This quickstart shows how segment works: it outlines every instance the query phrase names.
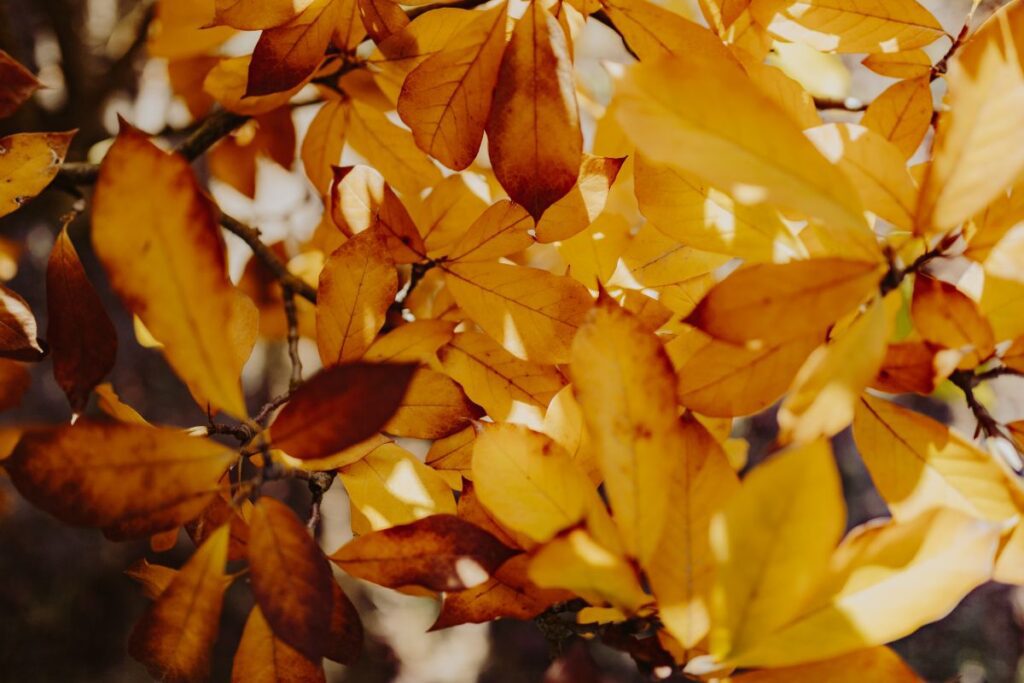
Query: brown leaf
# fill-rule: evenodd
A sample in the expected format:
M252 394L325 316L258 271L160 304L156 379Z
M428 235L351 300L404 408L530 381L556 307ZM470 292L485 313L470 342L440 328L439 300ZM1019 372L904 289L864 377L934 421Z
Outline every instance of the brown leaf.
M48 350L43 341L37 338L37 325L33 314L26 301L16 293L0 284L0 357L30 362L42 360Z
M322 62L339 18L340 3L335 0L315 0L292 20L278 27L263 31L253 53L248 72L248 84L245 93L246 97L265 95L289 90L303 82Z
M332 608L330 618L329 634L324 657L342 664L351 665L358 659L362 649L364 637L364 633L359 613L337 582L332 579Z
M7 52L0 50L0 118L7 117L14 113L41 85L34 75L18 62L11 57Z
M163 530L182 524L199 514L216 492L218 480L238 455L230 449L205 438L190 436L178 430L129 424L80 422L75 425L28 430L5 465L17 489L31 502L69 524L84 526L107 526L162 513L168 514ZM150 533L163 529L149 529Z
M367 33L374 42L379 44L389 36L405 28L411 21L395 0L358 0L358 10Z
M571 57L564 32L542 3L534 0L514 29L510 42L504 52L487 127L489 152L497 178L513 200L523 205L537 221L548 207L571 190L576 182L582 158L582 138L573 82Z
M273 633L258 605L254 605L246 622L233 662L231 677L232 683L323 683L326 679L319 657L309 658L293 648Z
M227 523L230 527L230 534L228 554L228 561L236 561L246 557L248 551L249 527L237 510L232 507L224 495L219 495L214 498L201 514L185 525L185 530L196 545L200 545L214 532Z
M415 364L386 364L352 363L333 367L322 371L302 385L271 425L270 436L274 446L297 458L304 459L322 458L359 443L378 432L398 409L413 377Z
M441 373L422 367L413 376L400 406L382 430L392 435L426 439L438 439L449 435L468 425L469 421L482 416L482 410L468 399L462 388L454 381Z
M4 411L19 405L23 397L30 387L31 379L29 372L21 363L0 358L0 411Z
M936 367L936 354L938 349L926 342L916 341L907 341L889 345L881 368L870 386L881 391L892 393L901 393L914 392L928 395L934 391L938 382L942 379Z
M124 573L142 586L144 595L151 600L156 600L166 589L179 571L169 567L151 564L145 558L141 558L126 569Z
M224 593L232 580L224 573L228 543L228 531L226 526L210 537L175 576L138 622L129 640L128 651L131 656L144 664L154 678L171 683L199 683L209 679L211 651L217 636Z
M250 581L253 594L276 636L312 659L318 659L326 652L331 618L331 585L333 581L329 564L308 530L291 509L275 499L262 496L253 508L249 545Z
M991 356L995 350L995 337L991 325L976 302L950 283L921 274L915 278L910 314L915 327L923 339L949 349L963 349L967 351L960 365L961 368L973 368Z
M114 366L117 348L117 336L113 325L82 265L67 232L66 224L55 241L49 260L46 277L47 285L48 336L53 355L53 367L55 378L67 396L73 412L82 413L91 392Z
M331 555L330 559L349 574L381 585L394 588L413 585L439 591L457 591L484 583L494 571L513 555L514 551L503 545L487 532L452 515L435 515L409 524L392 527L356 538Z
M77 131L60 133L21 133L0 138L0 178L4 179L0 187L0 217L16 210L47 187L60 170L71 141Z

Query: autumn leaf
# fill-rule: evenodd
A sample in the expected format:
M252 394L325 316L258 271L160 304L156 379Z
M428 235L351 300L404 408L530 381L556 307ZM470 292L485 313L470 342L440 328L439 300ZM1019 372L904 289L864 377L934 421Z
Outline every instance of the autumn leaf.
M932 65L931 59L923 49L911 49L899 52L870 54L861 63L875 73L892 78L905 79L916 78L924 76L930 76Z
M269 428L272 444L296 458L305 459L322 458L354 445L378 432L397 410L412 378L415 366L407 364L385 364L351 363L336 366L323 371L308 380L296 391Z
M354 100L350 112L347 131L347 142L358 152L399 192L417 194L441 181L441 172L425 153L417 147L411 133L393 123L381 112L369 106Z
M928 131L933 117L933 105L929 77L918 77L901 81L889 87L871 102L861 120L861 125L876 132L891 142L909 159L918 148Z
M64 133L20 133L0 138L0 217L12 213L45 189L56 176L61 167L71 141L77 131L71 131Z
M4 84L0 88L0 118L5 118L12 115L41 85L34 75L18 62L11 57L6 51L0 50L0 83Z
M224 249L213 207L201 191L184 157L162 152L139 131L125 124L102 164L94 200L92 236L94 248L109 277L113 289L163 345L166 358L202 405L209 404L236 416L245 415L245 405L239 382L243 360L223 339L223 326L235 316L235 292L227 276ZM154 191L175 199L159 206L149 199Z
M730 61L732 57L721 41L709 30L662 6L643 0L603 0L601 3L615 27L621 32L626 42L642 61L653 61L669 54L693 54Z
M41 360L48 353L48 347L37 335L37 324L34 316L26 301L15 292L0 284L0 357L30 362Z
M458 591L481 584L514 553L485 531L452 515L435 515L409 524L393 527L362 536L351 541L331 555L330 559L349 574L384 586L395 587L415 585L438 591Z
M449 260L463 262L492 260L521 251L534 243L530 232L535 227L532 220L522 206L506 200L502 200L490 206L468 227L463 235L450 250Z
M325 674L318 658L311 659L287 644L272 631L258 605L254 605L247 618L240 642L234 657L231 677L232 683L242 683L246 681L277 681L286 680L298 683L318 683L326 681Z
M383 236L375 232L365 232L349 240L328 258L320 275L317 302L317 342L322 361L328 366L361 358L385 322L385 317L398 289L397 273L387 251Z
M569 192L576 182L582 156L582 135L580 131L578 107L572 84L572 62L564 32L556 20L539 1L533 0L524 15L517 23L502 58L487 127L489 154L497 177L513 201L522 205L537 221L549 206Z
M174 577L140 619L129 639L128 652L135 658L145 664L151 675L161 680L178 683L197 683L209 679L211 664L211 652L217 635L224 593L232 580L225 573L229 529L225 526L212 535Z
M981 312L979 305L951 284L922 274L915 278L911 309L911 314L915 328L926 341L951 349L964 349L967 354L961 362L961 367L975 367L995 352L995 340L991 325Z
M288 23L263 31L255 48L248 72L248 83L245 96L260 96L289 90L302 82L314 71L324 58L324 53L333 35L338 20L341 3L337 0L314 0Z
M81 414L93 388L100 383L114 365L117 348L116 331L82 265L65 226L55 241L47 267L47 283L48 337L53 355L54 375L67 396L73 412Z
M548 208L537 224L535 233L539 242L550 242L566 239L582 231L597 220L605 208L612 187L626 159L611 157L600 157L584 153L576 183L571 190Z
M331 614L332 577L329 564L305 526L287 506L272 498L264 497L258 500L253 508L248 553L251 586L258 605L275 635L311 659L317 660L326 650Z
M383 42L391 35L400 31L409 24L410 20L395 0L358 0L358 11L368 35L377 43Z
M400 404L391 417L381 429L386 432L398 436L427 439L435 439L447 436L463 428L472 420L482 416L482 411L470 401L461 387L447 375L425 368L421 368L416 371Z
M833 683L857 683L864 680L887 681L893 683L916 683L920 680L915 672L892 650L886 647L874 647L853 652L849 654L819 662L750 672L729 678L730 683L782 683L795 680L818 680Z
M77 425L28 430L13 454L4 464L18 490L33 503L67 523L80 526L107 526L158 513L168 514L163 530L179 525L198 515L217 491L218 480L238 455L230 449L205 438L189 436L179 430L138 425L81 422Z
M261 30L275 27L285 23L295 17L296 10L311 3L307 0L269 0L214 0L214 19L217 24L229 26L244 30Z
M333 177L331 167L340 160L345 141L350 106L343 100L329 100L318 111L303 139L301 156L307 176L321 194L328 194Z
M461 170L469 166L477 155L491 107L492 94L496 85L506 37L506 2L479 14L448 43L443 50L431 56L410 72L404 81L398 101L398 113L410 128L419 147L453 170Z

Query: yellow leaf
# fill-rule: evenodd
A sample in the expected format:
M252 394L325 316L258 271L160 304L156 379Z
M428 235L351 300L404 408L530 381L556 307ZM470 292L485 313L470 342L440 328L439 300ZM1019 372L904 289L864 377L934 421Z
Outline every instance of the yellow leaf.
M138 622L128 642L128 650L131 656L143 663L154 678L172 683L186 683L209 680L212 648L217 637L224 593L230 583L230 578L225 574L230 526L224 525L210 536L176 575Z
M600 483L602 476L594 454L590 436L586 429L582 409L575 397L571 384L559 391L552 399L547 408L541 430L566 450L577 465L596 484Z
M729 196L704 184L695 177L666 164L656 164L641 154L636 156L635 175L635 189L640 211L661 232L687 246L755 261L780 262L804 256L804 249L783 222L775 210L765 205L749 206L735 203Z
M528 570L530 580L541 588L561 588L571 590L590 602L598 604L608 603L629 613L634 613L651 600L650 596L644 593L633 567L623 558L608 550L582 529L573 529L568 535L555 538L541 547L531 558Z
M679 463L673 470L671 480L663 484L669 491L670 504L666 512L666 520L655 552L645 567L658 604L659 616L669 633L686 649L694 648L708 633L710 626L710 597L715 567L709 544L709 527L712 516L722 508L739 487L739 481L725 453L709 432L694 419L685 419L682 429L685 451L673 454Z
M926 46L944 35L942 27L932 14L915 0L891 0L864 3L858 0L752 0L751 9L752 17L775 35L788 41L805 43L819 50L841 52L893 52Z
M154 24L147 41L147 50L151 56L172 59L202 55L215 48L238 32L228 27L202 28L208 25L213 17L214 3L209 0L178 0L174 2L159 2L156 6L156 12Z
M575 464L564 449L546 436L523 427L509 424L486 426L474 443L472 461L474 489L480 501L501 524L538 542L548 541L559 532L583 521L596 495L592 483Z
M791 622L815 591L828 567L830 557L845 528L845 507L838 473L828 442L817 441L774 457L752 471L744 481L740 490L711 522L711 545L718 568L712 603L714 616L711 634L711 652L721 660L728 660L759 645L765 637Z
M187 384L200 405L221 409L237 417L246 414L239 378L244 361L234 346L224 342L224 330L242 310L237 307L234 289L227 275L224 246L212 205L202 193L187 161L179 155L163 153L138 131L126 124L104 159L94 197L92 238L96 252L110 279L112 288L161 343L168 362ZM166 201L152 202L152 196L160 196Z
M447 286L459 307L487 333L515 356L540 363L558 363L567 361L573 337L592 301L586 287L571 278L555 275L543 270L496 263L451 263L442 266Z
M891 142L872 130L859 125L830 123L805 132L823 155L843 170L853 183L863 201L865 208L894 225L908 230L912 228L917 195L917 189L906 166L906 162L900 150Z
M653 161L671 165L731 194L736 200L746 204L771 202L853 231L868 231L861 204L851 183L815 149L788 114L757 89L739 67L725 61L708 61L689 56L666 58L654 63L634 65L618 85L616 97L618 120L639 151Z
M416 145L409 131L394 124L382 113L372 107L357 101L353 101L347 130L348 142L354 150L364 157L371 166L382 174L387 181L400 192L415 195L426 188L431 187L441 180L441 172Z
M536 231L538 242L549 242L566 239L580 232L596 220L605 208L611 188L625 160L624 158L600 157L584 153L576 184L568 193L549 207L537 224Z
M569 192L576 182L582 156L582 138L572 73L572 60L564 31L540 0L532 0L524 15L518 21L503 55L486 130L488 135L488 151L497 178L512 199L523 206L537 221L549 206Z
M876 299L849 327L812 353L796 375L790 393L780 407L778 421L784 438L801 444L822 437L831 437L847 427L853 420L855 406L861 393L875 377L884 359L888 340L891 335L893 318L886 310L887 305ZM900 303L898 293L893 293L896 303Z
M909 159L919 147L930 127L933 115L933 104L929 78L925 76L897 82L885 90L871 102L860 121L861 125L874 131L890 141Z
M925 340L950 349L960 349L967 352L959 367L974 368L995 352L995 339L990 323L982 314L978 304L951 284L919 273L915 278L914 291L911 306L911 317L917 331Z
M712 32L666 8L644 0L603 0L602 5L615 27L620 31L628 45L642 61L652 61L669 54L694 54L715 59L733 60L732 56L722 43Z
M0 138L0 216L10 214L44 190L59 172L71 141L77 130L64 133L22 133Z
M767 64L744 62L744 68L754 84L761 92L774 102L794 120L802 130L822 124L822 118L816 108L813 98L800 82L786 74L780 67Z
M393 34L398 33L411 22L404 11L395 0L358 0L359 13L368 34L376 44L380 44Z
M596 452L615 520L627 550L643 564L651 559L662 530L669 501L668 489L665 485L686 445L678 419L673 367L658 338L644 328L637 319L605 296L599 300L573 341L571 373L576 396L579 401Z
M735 649L729 660L730 665L778 667L830 658L900 639L926 624L944 617L967 593L990 578L994 556L999 543L1000 527L954 511L939 509L904 523L869 524L852 532L837 549L830 562L829 570L817 592L790 622L774 632L766 631L758 641L743 649Z
M471 400L483 407L494 421L508 420L517 409L517 404L526 404L544 408L566 382L554 367L536 364L516 358L486 335L476 332L464 332L458 334L438 352L438 357L445 372L462 386Z
M414 438L435 439L447 436L467 426L470 420L481 417L481 410L467 398L461 387L446 375L421 367L415 373L398 409L382 429L385 433Z
M302 143L301 157L307 176L322 196L329 190L333 176L331 166L337 164L341 157L348 121L350 105L342 100L328 100L318 111L307 131Z
M507 4L503 2L491 10L476 13L474 21L463 29L439 52L426 59L406 77L398 101L398 113L411 130L419 147L453 170L463 170L476 158L490 110L492 94L496 84L506 38Z
M300 82L289 90L262 96L247 96L248 73L252 57L248 55L221 60L206 76L203 85L204 89L226 109L240 114L252 116L266 113L285 105L303 86L306 82Z
M436 514L455 514L456 506L452 491L438 473L415 458L411 453L393 443L375 449L362 459L341 469L339 474L347 492L352 506L367 521L368 526L362 528L353 520L353 532L361 534L415 521Z
M363 356L365 361L383 363L428 362L439 348L448 342L453 337L455 324L447 321L425 319L427 320L417 320L399 327L376 339Z
M853 426L854 439L876 487L897 520L908 520L931 508L948 507L988 520L1001 521L1019 514L1020 488L990 455L941 423L888 401L864 395L857 406Z
M758 264L737 270L711 290L686 321L718 339L735 343L758 340L771 344L822 331L863 301L877 286L883 269L876 263L827 258L779 264Z
M387 312L395 297L398 287L397 273L386 250L383 238L376 232L367 231L349 240L329 257L320 275L316 308L317 343L324 366L361 358L373 341L385 321Z
M529 234L534 226L533 221L523 207L508 200L501 200L487 208L466 230L462 237L451 249L449 259L453 261L479 261L492 260L519 252L533 244L533 237Z
M874 647L818 662L747 673L728 679L729 683L788 683L794 681L826 681L830 683L860 683L864 681L884 681L888 683L919 683L919 677L894 651L886 647Z
M982 312L991 325L997 341L1012 339L1024 335L1024 283L995 276L991 274L986 274L980 304Z
M605 213L600 216L584 230L559 243L558 251L568 265L569 271L573 278L591 288L597 288L599 283L607 283L615 272L620 257L630 244L630 223L619 214Z
M442 180L420 204L412 207L412 212L424 241L428 254L432 257L445 255L450 251L450 247L460 239L466 231L466 227L478 218L489 206L470 186L473 177L460 174L454 174Z
M924 76L930 76L932 65L931 59L926 52L920 49L914 49L900 52L870 54L861 62L865 67L878 74L889 77L901 79L918 78Z
M928 234L939 233L955 226L982 209L1015 181L1024 169L1024 58L1019 52L1024 42L1024 3L1008 4L987 21L951 63L948 75L947 108L939 117L931 164L923 181L915 228L918 233Z
M760 348L753 349L712 338L697 330L687 332L695 338L689 340L678 338L667 344L666 349L677 368L678 380L678 399L681 404L701 414L716 417L728 417L754 414L773 404L787 389L796 373L813 349L824 340L824 334L804 335L785 341L767 344Z
M106 414L121 422L145 425L149 424L134 408L124 403L117 394L110 383L102 383L95 387L94 391L96 395L99 409Z

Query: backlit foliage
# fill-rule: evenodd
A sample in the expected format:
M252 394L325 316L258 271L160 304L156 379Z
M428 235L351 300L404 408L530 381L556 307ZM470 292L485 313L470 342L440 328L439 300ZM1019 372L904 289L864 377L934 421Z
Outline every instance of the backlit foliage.
M67 424L18 426L5 441L1 465L24 498L69 524L100 528L112 540L147 538L160 551L185 527L196 549L179 569L141 560L127 571L152 599L127 647L161 681L206 681L225 593L234 582L247 584L255 601L234 660L233 680L324 681L323 659L349 664L359 657L363 625L334 572L439 601L436 628L502 619L561 619L563 636L586 635L625 649L650 673L742 682L917 680L886 645L947 614L970 590L991 579L1024 585L1024 490L1016 469L1024 423L1000 424L982 403L981 384L1024 369L1024 0L1015 0L951 36L916 0L700 0L701 17L651 0L497 0L440 5L389 0L160 0L148 41L198 125L177 149L123 121L98 165L64 160L74 132L19 133L0 140L0 216L15 211L45 189L83 193L94 251L111 288L211 421L190 431L150 424L102 383L116 361L117 335L65 229L55 240L46 279L48 328L43 334L23 297L0 285L0 351L5 409L29 389L23 365L48 357L74 417ZM252 197L258 165L269 162L302 171L324 207L310 236L273 244L216 205L206 175ZM775 58L793 44L818 52L854 53L892 84L865 107L816 99ZM830 438L850 427L865 465L892 517L851 528ZM293 369L288 392L261 407L239 378L259 337L286 342ZM897 394L928 394L957 387L979 426L973 439L903 405ZM348 492L353 541L326 549L316 541L323 495L332 484ZM600 78L583 78L573 61L577 42L591 29L622 45L622 60L603 62ZM32 74L0 52L0 115L10 115L39 85ZM774 406L779 433L768 459L748 468L745 418ZM310 483L313 509L299 513L266 493L270 481L296 477ZM242 238L253 255L240 281L228 275L224 230ZM317 350L322 370L302 372L301 340ZM295 129L298 109L311 111L310 125Z

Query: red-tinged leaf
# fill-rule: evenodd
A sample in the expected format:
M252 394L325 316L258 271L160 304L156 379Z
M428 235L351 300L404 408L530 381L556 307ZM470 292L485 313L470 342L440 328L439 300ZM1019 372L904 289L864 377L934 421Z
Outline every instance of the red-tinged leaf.
M275 635L311 659L318 659L326 652L331 620L331 585L333 581L329 563L305 526L290 508L272 498L259 498L253 510L249 543L250 582L254 596Z
M197 546L202 544L212 533L225 524L230 524L230 536L228 556L228 561L235 561L245 558L248 552L249 526L234 507L233 509L224 495L217 495L210 503L197 517L185 525L185 529L191 539Z
M168 567L149 563L145 558L141 558L128 567L124 573L141 585L145 596L152 600L157 599L166 589L179 571Z
M271 426L270 436L274 446L297 458L310 459L325 457L361 442L379 431L398 409L415 371L415 364L388 364L350 363L336 366L320 372L299 388Z
M274 634L258 605L252 608L245 625L241 639L234 657L231 678L232 683L321 683L326 680L320 658L310 658L290 646Z
M411 21L395 0L358 0L358 10L367 33L374 42L379 44L389 36L405 28Z
M323 61L325 51L330 43L338 21L340 3L335 0L315 0L292 20L281 26L263 31L253 53L248 72L248 84L245 93L246 97L265 95L289 90L303 82Z
M570 191L576 182L582 158L582 138L572 73L572 61L565 35L557 20L545 9L542 2L534 0L515 28L502 60L487 127L489 152L496 176L512 199L524 206L537 221L548 207Z
M150 533L182 524L199 514L217 490L218 480L238 456L231 449L204 438L190 436L178 430L129 424L80 422L75 425L27 430L5 465L17 489L31 502L69 524L104 527L154 515L165 515L163 529L148 529Z
M46 275L47 284L48 336L53 355L54 374L58 384L63 389L74 412L81 413L84 409L90 393L113 367L117 349L116 331L82 265L65 227L57 238L51 252Z
M32 312L25 300L12 290L0 285L0 357L31 362L40 360L47 354L47 348L37 336L37 324Z
M129 640L128 651L130 655L145 664L153 678L170 683L198 683L209 680L211 651L217 636L224 593L232 580L225 573L228 538L226 526L210 537L174 577L140 619Z
M40 87L40 83L32 73L10 56L7 52L0 50L0 118L10 116Z
M351 541L333 554L330 559L351 575L388 587L419 586L436 591L458 591L485 583L493 572L515 553L488 533L472 524L452 515L434 515L412 523L393 527L365 535Z
M332 579L332 607L327 645L324 654L325 658L347 665L353 664L358 658L361 652L364 638L364 633L359 613L337 582Z

